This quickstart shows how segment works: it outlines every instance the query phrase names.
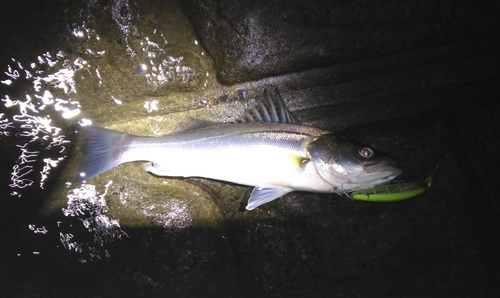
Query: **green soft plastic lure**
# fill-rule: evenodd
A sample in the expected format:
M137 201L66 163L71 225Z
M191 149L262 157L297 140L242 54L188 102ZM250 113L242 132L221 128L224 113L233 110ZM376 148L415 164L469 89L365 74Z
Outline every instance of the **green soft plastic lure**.
M382 202L389 202L403 200L413 197L423 192L431 186L431 177L429 177L423 181L419 182L403 183L396 183L376 186L352 192L350 195L351 198L355 200L365 201Z

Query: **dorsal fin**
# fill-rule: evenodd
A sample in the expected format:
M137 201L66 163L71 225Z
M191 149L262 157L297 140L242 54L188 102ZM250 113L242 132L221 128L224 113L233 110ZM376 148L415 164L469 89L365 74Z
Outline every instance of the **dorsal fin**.
M275 89L274 93L270 94L265 90L262 97L256 97L254 105L247 110L241 117L236 120L236 122L262 122L285 123L299 123L299 121L290 113L285 104L278 90Z

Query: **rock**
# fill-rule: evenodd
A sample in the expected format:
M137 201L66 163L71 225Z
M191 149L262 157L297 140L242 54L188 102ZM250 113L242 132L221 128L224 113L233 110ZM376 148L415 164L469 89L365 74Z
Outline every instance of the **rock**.
M215 60L218 79L225 84L233 84L239 82L253 80L273 75L318 67L355 60L390 54L421 45L424 41L426 45L458 40L494 26L495 21L485 10L471 2L454 2L413 1L407 2L392 1L382 3L375 1L341 2L335 1L265 1L189 0L181 2L185 12L191 21L203 45ZM467 26L471 30L467 31L459 29L458 24Z

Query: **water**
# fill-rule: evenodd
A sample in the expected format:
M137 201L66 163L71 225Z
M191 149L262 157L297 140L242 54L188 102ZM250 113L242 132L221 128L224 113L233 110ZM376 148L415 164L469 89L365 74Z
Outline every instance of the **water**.
M19 58L13 54L1 68L0 143L2 149L1 198L2 222L5 227L3 238L8 239L2 247L3 280L2 285L7 295L64 296L76 288L72 286L58 288L50 281L55 275L64 274L60 263L69 262L67 271L77 275L86 269L75 265L101 262L91 272L115 255L114 249L120 241L131 237L123 225L133 228L148 226L181 229L189 228L203 216L193 220L188 212L186 200L141 201L146 192L126 183L118 184L110 179L104 179L96 184L73 185L73 179L78 162L69 157L78 155L74 125L123 123L125 114L131 131L144 133L144 127L150 127L149 134L161 134L173 128L174 124L163 124L166 113L181 112L207 106L209 101L204 98L193 99L189 95L215 85L210 59L205 55L189 25L175 2L169 1L144 9L130 6L129 1L83 1L63 9L62 17L56 14L62 9L49 3L39 12L16 11L17 7L10 7L15 13L46 14L47 35L54 34L61 42L40 52L35 48L20 48ZM125 211L115 211L116 216L110 215L108 201L112 192L116 195L116 201ZM50 17L64 19L67 23L62 30L54 30ZM41 268L28 268L41 265L47 266L48 274L43 277ZM145 283L152 283L151 278L137 273ZM129 204L141 205L136 209L126 210ZM90 281L83 279L80 286L84 286ZM166 13L154 15L155 9Z

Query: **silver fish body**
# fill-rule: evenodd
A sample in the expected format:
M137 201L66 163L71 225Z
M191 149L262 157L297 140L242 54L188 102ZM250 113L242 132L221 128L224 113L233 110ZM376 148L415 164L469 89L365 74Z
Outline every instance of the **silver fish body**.
M86 157L81 167L79 181L87 180L124 162L145 161L143 169L158 176L181 177L200 177L231 182L255 187L248 202L246 209L251 210L263 204L278 198L291 191L330 192L344 193L384 183L393 179L401 173L394 160L356 142L338 136L328 131L287 121L287 123L265 122L219 123L204 123L193 125L186 129L160 137L141 137L92 126L82 128L86 139L85 146Z

